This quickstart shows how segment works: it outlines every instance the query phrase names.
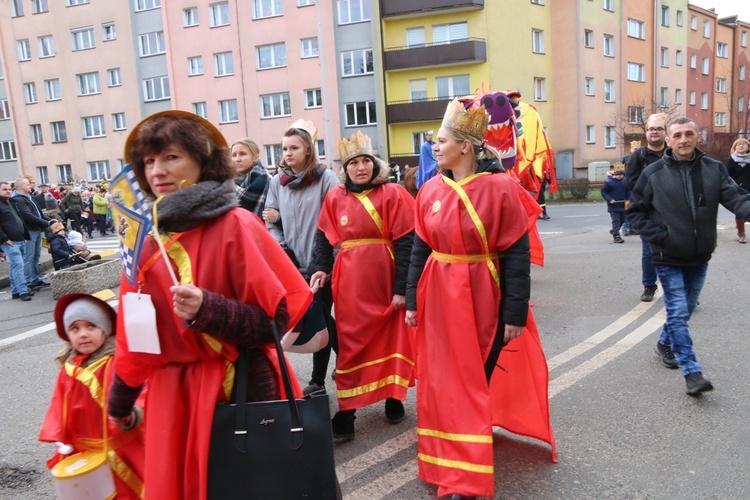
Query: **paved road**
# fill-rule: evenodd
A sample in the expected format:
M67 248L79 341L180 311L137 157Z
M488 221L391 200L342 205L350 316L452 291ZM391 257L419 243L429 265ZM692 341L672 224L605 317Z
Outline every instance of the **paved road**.
M685 395L682 376L659 365L653 349L664 313L660 296L651 304L640 303L640 239L628 236L624 245L613 245L603 203L580 205L553 205L548 209L552 220L538 222L546 248L546 266L532 269L534 309L549 362L552 418L558 444L558 464L551 463L548 447L495 430L497 497L513 499L626 498L748 498L750 490L749 447L750 388L748 384L750 344L745 337L748 246L736 244L733 216L722 210L719 222L719 242L698 310L691 321L698 357L717 389L696 400ZM0 302L0 478L0 498L50 498L54 493L43 463L50 453L49 446L34 441L56 374L51 360L60 343L51 330L14 342L14 337L49 323L54 303L42 293L40 299L21 305L16 302ZM415 393L411 390L406 405L408 419L396 426L387 425L380 405L358 411L356 440L335 446L338 471L346 499L434 499L436 489L416 479ZM293 364L303 383L310 372L310 356L291 355ZM336 388L328 381L329 394Z

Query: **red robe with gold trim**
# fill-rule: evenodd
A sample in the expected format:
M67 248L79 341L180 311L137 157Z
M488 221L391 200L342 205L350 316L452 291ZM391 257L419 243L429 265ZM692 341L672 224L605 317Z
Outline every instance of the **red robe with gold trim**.
M417 289L418 315L417 345L419 378L418 391L418 452L419 476L426 481L439 485L438 496L454 493L473 496L494 497L494 465L492 425L499 425L510 431L542 439L552 445L554 458L554 439L550 425L547 392L548 370L531 312L525 331L502 351L498 364L508 371L500 378L501 369L496 369L490 388L485 380L484 365L497 332L501 293L498 284L499 262L496 258L470 262L457 262L456 256L473 256L503 252L525 234L540 211L538 205L525 203L523 197L529 196L518 183L507 174L475 174L457 184L443 176L424 185L417 197L416 232L434 251L444 255L438 260L434 254L427 261ZM518 420L530 423L524 426L518 425Z
M168 499L206 499L208 455L212 419L216 402L226 400L233 384L233 363L238 356L235 345L188 327L173 313L172 282L164 260L160 258L145 274L142 293L150 295L156 310L161 351L159 355L129 352L121 302L118 317L118 341L115 359L117 373L126 384L134 387L149 380L145 420L151 423L146 439L146 498L163 500ZM171 262L180 282L197 286L246 303L259 305L272 317L281 299L286 298L291 324L297 324L313 299L309 287L281 248L257 217L242 209L234 208L221 216L183 233L168 250ZM148 262L153 253L159 252L156 242L150 237L144 245L141 264ZM264 352L279 370L274 346L264 346ZM137 291L124 277L121 281L121 295ZM296 395L302 394L293 376ZM279 386L283 389L279 374Z
M60 442L74 446L73 454L85 451L101 451L103 447L103 430L106 421L108 437L108 454L109 464L114 476L118 499L143 499L144 449L143 425L124 433L106 420L106 389L111 384L114 373L111 355L104 356L85 367L80 366L86 355L79 355L66 362L58 375L48 411L38 438L42 442ZM47 464L50 469L65 457L56 452Z
M332 245L344 244L336 259L332 275L332 284L339 348L337 360L336 380L339 410L348 410L363 407L388 398L405 399L407 388L413 384L414 351L413 330L404 323L405 310L394 310L392 304L395 265L391 242L404 236L414 229L414 201L407 191L397 184L386 183L360 194L350 192L338 187L328 192L317 224Z

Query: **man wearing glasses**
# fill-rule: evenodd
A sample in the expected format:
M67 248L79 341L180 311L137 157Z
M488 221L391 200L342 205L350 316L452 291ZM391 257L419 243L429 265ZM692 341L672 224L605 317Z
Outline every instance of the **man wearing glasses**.
M665 141L666 137L667 115L663 113L657 113L649 116L646 122L646 136L647 144L631 154L626 165L626 181L628 189L632 192L642 171L649 165L661 159L666 147ZM641 235L642 243L642 283L644 288L640 301L651 302L657 289L657 275L652 260L651 250L647 241ZM677 368L677 363L672 352L662 358L665 364L672 368Z

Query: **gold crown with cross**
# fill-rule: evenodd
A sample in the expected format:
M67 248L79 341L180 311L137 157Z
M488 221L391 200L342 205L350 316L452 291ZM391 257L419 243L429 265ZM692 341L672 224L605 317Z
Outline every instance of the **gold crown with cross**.
M367 155L374 158L373 150L371 140L368 136L357 130L357 133L353 135L348 139L344 138L340 139L338 144L341 157L341 163L343 167L352 159L358 156Z
M470 136L482 141L486 133L490 117L483 105L478 105L472 95L467 97L456 98L451 101L446 110L441 126Z

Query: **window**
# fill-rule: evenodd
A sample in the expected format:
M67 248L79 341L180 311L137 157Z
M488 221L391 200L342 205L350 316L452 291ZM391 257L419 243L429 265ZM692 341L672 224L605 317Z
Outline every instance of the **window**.
M717 57L726 58L728 58L728 44L720 42L717 42L717 48L716 53Z
M412 132L412 147L413 147L412 151L414 155L419 155L421 150L422 145L424 144L425 140L423 132Z
M61 98L60 83L59 79L51 79L49 80L45 80L45 89L46 101L51 101L60 100Z
M629 62L628 63L628 80L632 81L645 82L645 65Z
M645 108L641 106L628 106L628 124L643 124L645 121Z
M28 83L24 83L23 85L25 100L25 104L30 104L37 103L37 98L36 87L34 82L30 82Z
M546 79L539 77L535 77L533 81L534 83L533 87L534 89L534 101L546 101Z
M714 121L714 125L718 127L722 127L726 126L726 113L722 112L718 112L716 113L715 114Z
M374 72L373 57L373 53L372 49L364 49L341 53L342 60L343 76L350 76L366 74L371 74Z
M701 131L701 142L704 143L705 143L708 137L708 129L706 128L702 128Z
M161 0L135 0L136 6L135 11L141 11L155 9L161 7Z
M715 88L716 92L721 93L726 93L727 91L727 80L724 78L716 78L715 83L716 81Z
M411 101L418 101L427 99L427 79L415 79L415 80L409 80L410 98Z
M633 19L628 19L627 28L628 26L628 36L631 37L645 40L645 26L643 22Z
M584 30L584 47L589 48L594 48L594 35L593 30Z
M696 31L697 29L697 16L693 15L692 14L691 19L690 26L691 30Z
M322 94L321 89L310 89L305 91L305 109L316 108L322 107Z
M11 0L11 17L20 17L24 16L23 4L23 0Z
M282 148L281 144L272 144L270 145L265 145L264 150L266 165L277 165L281 162L282 152Z
M661 8L661 25L667 27L669 26L669 7L667 6L662 5Z
M71 164L62 164L60 165L56 165L57 174L58 182L63 183L71 183L73 180Z
M31 0L32 8L32 13L35 14L44 13L49 11L48 0Z
M96 181L110 178L109 162L105 160L101 161L86 162L87 164L89 175L89 180Z
M746 65L740 65L738 69L738 78L740 81L744 81L746 78Z
M28 39L17 40L17 47L19 62L27 61L31 60L31 53L30 44Z
M84 95L97 94L101 93L100 81L98 72L91 72L93 73L88 73L76 75L78 87L78 95Z
M311 38L300 39L300 57L303 58L318 57L318 40L316 36Z
M612 35L605 34L603 38L603 54L608 57L614 57L614 36Z
M738 99L738 104L737 108L738 112L744 112L745 108L744 103L744 96L740 96Z
M89 0L66 0L66 6L73 6L87 4L89 3Z
M468 39L468 22L462 22L458 23L435 25L432 26L432 42L435 44L447 44Z
M38 37L38 42L39 58L51 57L55 55L54 44L52 35L46 35Z
M690 91L689 98L689 105L694 106L696 103L696 91Z
M604 147L607 148L614 148L616 144L615 126L605 126Z
M210 27L216 27L221 26L228 25L230 21L229 18L229 9L228 2L213 4L209 6L209 23Z
M320 160L320 158L324 158L326 157L325 144L324 140L320 139L319 139L315 141L315 146L317 155Z
M595 133L595 126L593 125L586 125L585 130L585 139L587 144L592 144L596 142Z
M587 77L585 78L584 87L585 95L591 96L595 95L594 85L595 85L593 77Z
M108 41L115 40L117 36L116 35L115 23L106 23L102 25L103 33L103 41Z
M193 113L204 118L208 117L207 113L207 109L206 102L204 101L202 102L197 102L193 103Z
M607 11L614 12L614 0L603 0L603 9Z
M741 33L741 39L740 43L743 48L747 47L748 43L747 44L748 36L748 32L743 30Z
M443 77L435 77L436 89L436 94L439 99L451 99L458 96L462 96L470 94L470 76L468 75L458 75Z
M535 53L541 54L545 53L544 30L532 29L532 52Z
M30 137L32 145L39 145L43 144L43 138L42 133L41 124L30 124Z
M362 102L348 103L345 105L346 111L346 126L355 126L377 124L375 101L360 101Z
M345 24L366 21L370 20L370 0L338 0L338 10L339 24Z
M682 27L684 23L684 18L683 11L677 9L676 13L675 24L680 27Z
M67 142L67 136L66 125L64 121L59 121L55 122L51 122L50 125L51 130L52 142L55 143Z
M669 67L669 49L666 47L661 47L660 52L660 61L661 67Z
M679 49L675 51L675 65L678 66L682 66L683 64L683 51Z
M257 69L266 69L286 66L287 62L286 57L285 42L275 44L256 47Z
M704 20L703 23L703 37L706 38L710 38L711 36L711 24L710 20Z
M118 86L122 85L121 74L120 68L107 69L108 81L108 86L111 87Z
M659 103L661 107L666 107L668 106L669 98L669 89L666 87L661 87L660 90L660 101Z
M707 110L708 108L708 93L704 92L705 93L701 93L701 109L703 110Z
M168 99L171 97L169 85L169 80L168 76L162 76L160 77L151 78L143 80L144 87L145 101L154 101Z
M675 89L675 92L674 103L680 105L682 104L682 90L680 89Z
M188 76L202 75L204 73L202 56L195 56L187 58L188 66Z
M261 118L272 118L291 115L290 98L288 91L284 93L270 94L260 96L261 102Z
M47 168L46 166L38 166L37 168L36 166L37 178L39 183L49 183L49 177L48 173Z
M214 74L216 77L232 75L234 74L234 69L232 52L231 51L227 52L218 53L214 54Z
M702 61L702 73L703 75L707 75L709 74L710 66L710 60L708 57L704 57Z
M297 5L299 7L307 6L316 4L315 3L315 0L298 0Z
M139 36L140 46L140 55L143 57L166 53L165 41L163 31L157 31L155 32L146 33Z
M15 145L14 141L4 141L0 143L0 161L12 161L16 159L16 154Z
M531 4L540 5L544 5L544 1L542 0L531 0Z
M690 68L692 69L696 69L697 67L697 56L696 54L692 54L690 58Z
M10 110L9 106L8 101L7 99L0 99L0 120L6 120L10 118Z
M198 7L190 7L183 9L183 26L186 27L196 26L199 25L198 16Z
M425 42L425 32L424 27L417 27L413 28L406 28L406 39L407 47L417 47L424 46Z
M615 102L615 80L604 80L604 102Z
M283 11L282 0L253 0L253 19L257 19L262 18L283 15Z
M74 51L90 49L95 47L94 32L93 26L81 29L73 30L71 31L72 47Z
M102 137L106 136L104 117L103 115L95 115L97 116L82 117L82 132L83 138L91 138Z
M113 130L122 130L126 129L126 117L124 112L112 113L113 126Z
M219 100L219 123L226 123L235 122L239 121L237 99L229 99L227 100Z

